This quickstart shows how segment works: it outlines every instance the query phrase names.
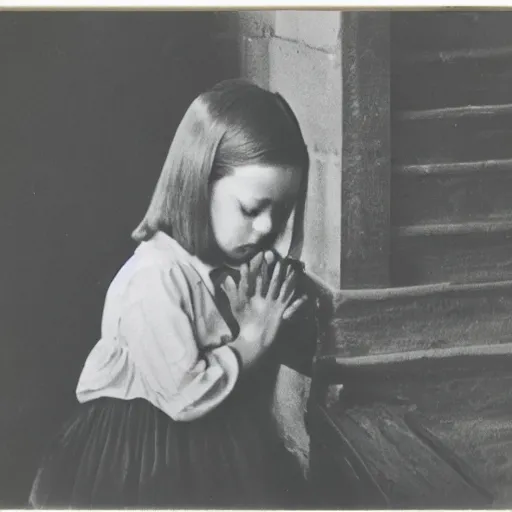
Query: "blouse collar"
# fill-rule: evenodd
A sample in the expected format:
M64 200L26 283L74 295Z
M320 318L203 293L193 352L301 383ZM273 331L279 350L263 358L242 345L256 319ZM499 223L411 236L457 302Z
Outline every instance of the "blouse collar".
M215 294L214 285L212 281L212 277L216 280L215 275L227 270L229 275L233 273L224 265L214 266L209 264L191 254L186 250L174 239L163 231L157 231L152 238L145 243L151 242L157 249L169 254L183 262L187 262L198 274L213 296ZM278 259L282 258L277 248L273 248L273 252ZM235 274L238 271L233 269Z
M186 250L174 239L163 231L157 231L147 243L151 242L157 250L167 253L175 259L189 264L199 275L201 279L212 293L214 292L210 274L216 267L206 263L197 257L191 254Z

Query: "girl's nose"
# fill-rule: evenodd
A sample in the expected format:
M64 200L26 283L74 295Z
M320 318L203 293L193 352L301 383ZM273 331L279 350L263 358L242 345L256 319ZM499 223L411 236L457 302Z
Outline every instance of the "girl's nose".
M270 233L272 229L272 221L271 217L269 213L263 212L254 219L253 226L254 231L258 232L260 235L264 236Z

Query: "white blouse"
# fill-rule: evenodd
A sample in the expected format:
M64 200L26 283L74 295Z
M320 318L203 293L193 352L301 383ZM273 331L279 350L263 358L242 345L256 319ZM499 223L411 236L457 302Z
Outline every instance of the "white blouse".
M234 387L239 373L238 360L231 348L225 344L224 337L231 340L231 334L214 301L214 290L209 275L211 268L187 252L174 239L159 231L151 240L141 243L113 280L107 292L103 313L101 338L89 354L79 379L76 391L79 402L86 402L101 397L113 397L123 399L144 398L176 421L188 421L202 416L222 402Z

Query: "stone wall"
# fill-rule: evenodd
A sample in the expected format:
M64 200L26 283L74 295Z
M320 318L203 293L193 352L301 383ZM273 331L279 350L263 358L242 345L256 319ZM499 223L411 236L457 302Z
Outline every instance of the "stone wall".
M225 43L238 45L240 61L240 74L264 87L280 92L288 101L299 119L310 154L311 161L308 206L306 214L306 236L303 257L309 270L334 287L338 287L340 276L340 206L341 183L340 175L341 157L341 92L340 11L275 10L243 11L221 11L217 13L217 37Z

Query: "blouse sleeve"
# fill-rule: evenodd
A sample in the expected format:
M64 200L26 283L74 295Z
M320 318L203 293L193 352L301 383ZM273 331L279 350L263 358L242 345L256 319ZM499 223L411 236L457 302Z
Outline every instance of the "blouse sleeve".
M189 285L178 267L170 271L155 268L141 270L131 283L128 302L121 310L118 328L119 339L126 347L148 394L154 397L157 406L176 421L190 421L202 416L222 402L232 390L238 377L239 370L237 358L230 347L217 343L217 347L207 350L199 348L195 338L194 323L185 305L190 296Z

